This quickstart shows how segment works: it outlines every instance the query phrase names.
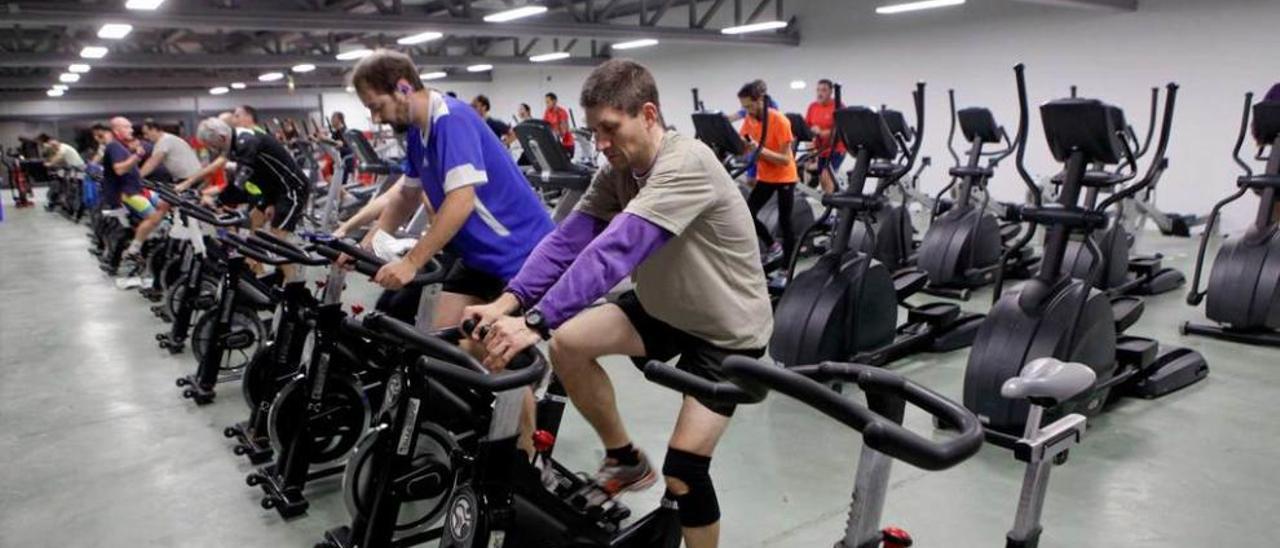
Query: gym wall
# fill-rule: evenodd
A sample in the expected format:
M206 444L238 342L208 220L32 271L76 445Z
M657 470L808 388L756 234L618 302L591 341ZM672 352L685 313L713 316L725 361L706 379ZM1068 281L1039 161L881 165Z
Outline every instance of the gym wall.
M1212 203L1230 192L1239 169L1229 157L1237 133L1244 92L1252 90L1261 96L1280 76L1269 40L1280 17L1280 2L1269 0L1142 0L1139 12L1123 13L1044 6L1013 0L971 0L963 7L889 16L876 15L871 8L878 2L851 2L847 0L810 0L795 2L804 44L798 48L663 45L628 52L629 56L649 65L656 73L668 123L691 132L691 87L698 87L708 108L737 110L736 90L748 79L763 78L785 111L802 112L811 100L816 79L827 77L843 82L845 102L910 110L910 92L916 80L928 81L926 154L936 161L921 184L934 192L946 183L944 170L951 162L945 143L948 124L947 88L956 89L958 107L988 106L1012 136L1017 126L1016 96L1011 67L1019 61L1028 64L1029 93L1033 104L1069 95L1069 85L1078 84L1082 96L1095 96L1121 106L1139 134L1146 132L1150 89L1176 80L1181 86L1169 156L1172 164L1162 183L1159 207L1169 211L1206 213ZM495 112L508 116L521 101L530 103L540 116L542 92L555 90L583 123L576 96L588 70L552 67L499 68L490 92ZM1055 171L1035 115L1029 136L1028 167L1037 178ZM991 187L999 199L1022 200L1024 188L1011 168L1002 170ZM1226 213L1226 229L1248 224L1256 204L1243 200ZM790 90L792 80L806 81L806 90Z

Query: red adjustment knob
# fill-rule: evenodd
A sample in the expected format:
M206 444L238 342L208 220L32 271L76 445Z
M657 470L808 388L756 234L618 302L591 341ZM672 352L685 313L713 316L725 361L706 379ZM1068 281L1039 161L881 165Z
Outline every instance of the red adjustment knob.
M535 450L540 453L543 453L551 450L555 443L555 436L551 433L545 430L538 430L533 435L533 439Z
M888 527L882 530L883 544L884 548L907 548L913 546L913 539L906 531L896 527Z
M366 308L360 304L352 304L351 306L352 314L356 316L361 315Z
M315 280L314 283L318 289L322 289L326 286L326 282L323 280Z

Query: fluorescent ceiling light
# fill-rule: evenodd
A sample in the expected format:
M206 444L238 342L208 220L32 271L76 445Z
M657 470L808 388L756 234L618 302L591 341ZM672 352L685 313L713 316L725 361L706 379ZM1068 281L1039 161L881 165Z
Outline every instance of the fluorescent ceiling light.
M724 34L740 34L760 32L784 28L788 26L788 22L775 20L732 27L725 28L720 31Z
M96 46L86 46L81 50L80 55L82 58L97 59L103 58L108 53L108 49L106 47Z
M544 6L526 6L491 14L484 17L484 21L494 23L506 22L544 13L549 9Z
M568 52L553 52L544 54L530 56L529 59L532 62L545 62L559 60L568 58L572 55Z
M51 88L51 89L64 91L70 89L68 88L70 87L65 84L54 84Z
M279 80L284 78L284 74L279 72L269 72L271 73L266 73L259 76L257 80L264 82L270 82Z
M626 50L647 47L656 45L660 42L655 39L638 39L638 40L616 43L611 46L614 50Z
M964 4L966 0L923 0L921 1L911 2L882 6L876 8L876 13L881 14L893 14L914 11L959 5Z
M443 71L433 71L435 72L421 73L419 77L423 80L434 80L443 78L447 77L447 73Z
M292 67L291 70L296 73L304 73L313 71L317 68L312 64L300 64Z
M358 49L337 54L336 59L345 61L350 60L354 60L362 58L372 53L372 50L366 49Z
M790 82L790 88L794 90L803 90L808 86L804 80L794 80Z
M47 90L46 94L51 97L58 97L62 96L65 92L61 89L54 88Z
M355 91L354 87L352 86L346 86L345 91L348 93L354 93Z
M230 88L233 89L237 90L241 90L246 88L246 84L242 82L234 82L230 84Z
M62 73L59 77L59 81L65 83L73 83L77 82L80 78L80 74L70 73Z
M477 64L466 67L466 71L474 73L479 72L483 72L488 71L493 69L493 65L489 64Z
M209 90L209 93L213 95L220 95L225 94L229 92L229 88L222 86L217 86L219 87L214 87Z
M68 67L68 71L72 73L86 73L91 70L91 66L87 64L76 63L78 64L72 64Z
M132 30L132 25L126 24L105 24L98 30L97 37L105 39L121 39L128 35Z
M165 0L128 0L125 6L127 9L134 10L156 10Z
M403 45L413 45L422 43L441 38L444 35L440 32L428 31L398 39L396 43Z

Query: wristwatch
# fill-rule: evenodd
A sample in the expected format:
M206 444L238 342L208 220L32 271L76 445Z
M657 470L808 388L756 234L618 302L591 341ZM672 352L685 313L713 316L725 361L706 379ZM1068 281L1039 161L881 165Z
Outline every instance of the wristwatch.
M525 325L540 336L544 340L550 339L550 331L546 325L545 318L540 310L535 308L528 310L524 315Z

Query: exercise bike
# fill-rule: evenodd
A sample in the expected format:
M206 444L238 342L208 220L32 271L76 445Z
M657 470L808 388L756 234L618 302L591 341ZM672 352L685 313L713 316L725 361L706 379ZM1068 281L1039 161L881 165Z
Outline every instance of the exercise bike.
M573 547L677 548L682 537L674 502L665 499L658 509L625 525L632 512L584 477L570 472L551 458L558 421L546 422L544 412L563 407L562 397L542 398L533 463L517 447L518 425L526 390L548 377L547 363L536 348L528 348L502 373L491 373L457 345L469 325L428 335L380 313L366 316L362 326L396 347L400 357L388 381L388 393L377 425L362 440L343 480L352 524L329 530L320 546L330 548L407 546L437 539L443 548L474 548L501 546L506 548ZM430 527L442 514L445 518L441 527Z
M1022 278L1030 277L1030 268L1038 261L1027 247L1011 265L1000 260L1006 244L1016 237L1022 226L1016 222L1002 223L1001 217L992 212L989 184L999 163L1013 153L1015 148L1003 127L999 126L990 110L977 106L956 111L954 90L948 90L951 115L948 148L956 163L949 173L951 180L936 196L931 222L918 251L918 266L929 275L928 285L924 291L928 294L967 300L972 289L994 282L997 268L1006 268L1009 275ZM952 145L957 124L970 147L962 164ZM958 185L956 199L944 213L940 213L943 196ZM997 145L1005 142L1005 148L991 152L984 151L985 145ZM975 204L975 193L981 193L981 201ZM987 160L985 167L980 163L984 156Z
M871 219L887 206L886 189L910 172L921 144L918 139L905 155L906 162L894 162L905 138L890 131L882 113L865 107L848 107L835 111L836 138L841 139L855 160L846 189L824 197L825 219L838 210L839 224L831 239L831 247L809 270L793 276L775 309L775 330L768 346L771 357L788 366L834 360L849 360L879 366L918 351L946 352L970 345L982 316L962 313L957 304L939 303L913 306L903 301L923 287L928 275L916 269L895 269L873 256L877 228ZM924 86L921 82L913 93L918 121L923 129ZM898 306L908 309L908 321L897 327ZM878 179L874 192L863 193L870 178ZM867 235L860 245L855 237L855 224Z
M1200 354L1185 348L1162 348L1156 340L1121 335L1143 312L1140 298L1116 299L1094 287L1093 277L1100 274L1097 266L1083 279L1072 275L1065 260L1072 235L1083 236L1107 226L1107 207L1148 187L1167 149L1177 88L1170 85L1158 147L1153 165L1138 183L1118 188L1138 176L1135 157L1125 138L1117 108L1097 100L1061 99L1040 106L1046 137L1055 160L1067 165L1056 204L1043 205L1036 184L1023 166L1029 122L1024 67L1015 67L1020 108L1016 166L1025 184L1032 190L1033 203L1020 208L1019 215L1032 225L1001 260L1008 260L1033 238L1037 226L1047 227L1042 265L1038 273L1014 291L1002 292L1003 276L997 275L996 301L978 331L965 371L963 404L981 418L991 441L998 444L1011 444L1026 427L1028 403L1001 398L1000 389L1008 379L1018 376L1026 364L1041 356L1079 363L1092 367L1098 381L1088 390L1045 411L1048 420L1074 412L1090 417L1121 395L1157 398L1205 379L1209 368ZM1094 194L1103 188L1116 189L1111 196L1091 209L1079 206L1082 191ZM1121 173L1086 169L1097 162L1109 165L1127 163L1129 171ZM1100 252L1092 237L1079 240L1099 266Z
M1219 325L1205 325L1186 322L1181 327L1182 333L1213 337L1230 341L1280 347L1280 239L1277 235L1280 220L1277 216L1280 193L1280 117L1280 102L1275 101L1252 104L1252 94L1247 94L1240 132L1232 155L1246 174L1237 179L1237 191L1214 206L1200 243L1192 287L1187 296L1187 303L1194 307L1206 300L1205 315ZM1206 289L1201 290L1201 278L1207 245L1223 207L1241 197L1250 190L1259 194L1260 199L1254 222L1242 235L1227 239L1217 252ZM1253 114L1252 134L1259 147L1255 159L1267 162L1264 172L1258 175L1239 155L1248 131L1251 105Z

